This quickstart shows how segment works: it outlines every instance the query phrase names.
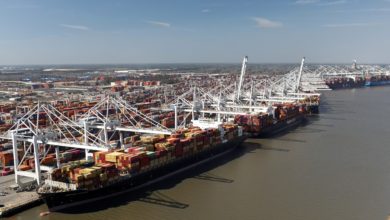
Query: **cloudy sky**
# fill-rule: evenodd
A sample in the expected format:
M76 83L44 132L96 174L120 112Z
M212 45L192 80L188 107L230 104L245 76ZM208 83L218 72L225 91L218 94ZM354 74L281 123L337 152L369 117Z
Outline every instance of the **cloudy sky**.
M157 63L240 62L243 56L248 55L250 63L287 62L298 63L302 56L306 56L308 62L343 62L350 63L354 58L363 63L390 63L390 0L212 0L45 0L0 0L0 64L72 64L95 63Z

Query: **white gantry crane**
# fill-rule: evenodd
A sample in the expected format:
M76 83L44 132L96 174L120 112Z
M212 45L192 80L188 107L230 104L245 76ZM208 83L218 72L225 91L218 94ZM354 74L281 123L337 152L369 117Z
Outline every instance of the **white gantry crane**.
M99 129L97 134L104 142L107 146L115 147L117 143L113 143L111 140L115 132L119 133L121 147L124 146L123 141L123 132L129 132L151 134L165 134L170 135L172 131L144 114L128 104L126 101L120 98L116 98L111 96L107 96L77 119L80 125L84 126L84 130L93 129ZM111 137L109 136L109 132L112 132Z
M319 96L319 93L313 93L319 86L307 81L307 72L304 67L305 62L305 58L302 59L299 68L295 69L287 74L280 76L258 76L256 75L246 76L246 70L248 57L244 57L241 68L241 72L239 77L231 77L227 76L219 78L215 78L212 83L213 87L212 89L201 88L210 85L210 83L204 85L199 83L194 86L170 103L172 105L174 105L175 112L180 111L188 112L192 113L192 119L195 119L195 113L203 118L207 114L220 122L222 116L226 119L231 119L231 116L252 113L257 113L272 114L274 108L272 104L279 103L291 103L305 100L311 96ZM304 92L309 90L311 93Z
M257 83L255 83L255 92L256 96L254 101L263 103L288 103L295 102L299 100L303 100L311 96L319 96L319 94L313 92L320 90L321 87L326 89L327 87L323 82L319 85L318 81L323 81L312 76L309 77L310 72L304 66L305 62L305 58L302 58L299 68L294 69L285 75L270 77ZM315 80L317 84L313 83ZM307 79L311 78L310 81Z
M43 158L45 158L51 148L55 148L55 158L57 162L56 166L60 167L60 160L59 147L68 148L73 148L89 150L107 151L109 149L102 139L86 130L82 126L71 120L50 104L41 104L39 103L35 106L15 123L1 138L10 140L12 141L14 162L15 182L20 185L20 177L23 176L33 178L40 184L42 179L42 170L46 171L50 171L53 167L41 165ZM29 156L33 156L34 160L34 169L29 171L20 170L20 166ZM80 140L80 137L84 137L88 140L88 144ZM20 155L21 159L19 160Z
M111 141L113 133L119 132L121 146L123 146L123 132L127 132L153 134L171 134L172 130L169 129L148 117L121 99L107 96L98 103L83 115L80 116L74 121L65 116L62 112L49 104L43 104L39 103L17 121L13 127L3 134L0 138L12 141L13 149L15 177L15 181L20 187L22 184L19 177L26 177L33 178L38 184L42 183L42 171L50 171L56 167L60 167L60 149L69 148L74 148L85 150L87 160L91 157L90 151L107 151L118 146ZM54 148L56 164L55 166L46 166L41 163L53 147ZM34 159L34 166L33 170L24 171L19 168L32 155Z

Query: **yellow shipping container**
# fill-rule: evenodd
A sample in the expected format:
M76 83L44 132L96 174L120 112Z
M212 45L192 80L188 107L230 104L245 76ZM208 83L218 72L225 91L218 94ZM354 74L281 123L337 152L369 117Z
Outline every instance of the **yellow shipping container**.
M96 174L101 174L102 172L102 168L101 167L93 166L94 167L90 167L95 170Z
M142 143L146 143L151 144L156 143L160 138L157 136L141 136L140 139Z
M141 136L140 138L141 142L145 143L149 143L152 142L152 136Z
M85 168L83 169L82 169L78 172L81 174L88 174L93 173L96 171L94 169L90 168Z
M124 154L125 153L119 152L113 152L105 155L105 159L106 161L115 163L116 162L118 157Z
M65 166L61 167L61 173L66 173L69 167L70 166Z
M190 132L188 132L184 134L186 138L193 137L194 135L194 133Z

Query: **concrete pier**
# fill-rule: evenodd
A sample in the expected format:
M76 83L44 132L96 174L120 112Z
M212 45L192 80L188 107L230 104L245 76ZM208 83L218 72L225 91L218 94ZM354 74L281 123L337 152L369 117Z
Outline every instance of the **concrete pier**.
M17 192L11 188L15 183L15 178L13 174L8 176L4 176L0 177L0 217L9 216L16 213L24 210L31 207L41 204L42 202L35 190L19 192Z

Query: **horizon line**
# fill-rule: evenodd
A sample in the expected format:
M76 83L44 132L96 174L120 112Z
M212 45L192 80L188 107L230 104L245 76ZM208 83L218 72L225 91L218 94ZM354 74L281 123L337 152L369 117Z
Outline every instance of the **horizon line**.
M1 67L14 66L46 66L75 65L75 66L80 65L159 65L180 64L241 64L241 60L237 62L150 62L128 63L61 63L63 64L56 63L48 64L50 63L44 64L0 64ZM300 64L300 63L299 59L297 62L252 62L248 63L248 65L257 64ZM351 66L353 62L304 62L307 64L351 64ZM390 63L378 62L359 62L356 64L374 64L389 65Z

